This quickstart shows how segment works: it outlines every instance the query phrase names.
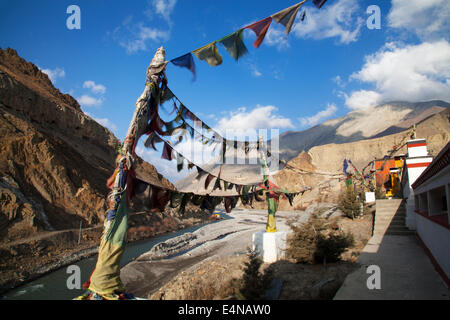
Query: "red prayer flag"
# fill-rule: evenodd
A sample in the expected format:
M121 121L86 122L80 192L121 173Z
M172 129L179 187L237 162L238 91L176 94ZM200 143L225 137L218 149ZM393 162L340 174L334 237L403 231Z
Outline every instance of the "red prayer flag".
M254 23L244 28L249 28L253 30L255 33L257 37L256 41L253 44L256 49L260 46L264 39L270 25L272 21L272 17L268 17L264 19Z

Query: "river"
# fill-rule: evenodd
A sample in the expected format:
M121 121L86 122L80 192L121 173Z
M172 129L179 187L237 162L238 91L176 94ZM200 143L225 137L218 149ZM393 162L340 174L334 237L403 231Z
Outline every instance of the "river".
M67 273L68 266L66 266L12 290L3 295L0 299L17 300L70 300L84 293L85 289L68 289L66 282L71 273ZM197 225L181 230L156 236L150 239L142 240L128 244L121 261L121 267L127 264L135 258L148 251L155 245L159 243L188 232L192 232L202 227L204 225ZM81 273L81 284L87 281L97 261L97 254L89 258L81 260L73 264L79 266Z

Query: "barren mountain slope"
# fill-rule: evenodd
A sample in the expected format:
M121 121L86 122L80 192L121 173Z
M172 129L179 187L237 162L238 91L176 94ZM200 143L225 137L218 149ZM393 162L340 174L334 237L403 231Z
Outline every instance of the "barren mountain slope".
M391 102L381 105L360 110L353 111L342 117L330 120L303 131L292 131L281 134L279 143L281 157L289 160L295 157L303 150L308 151L313 147L333 143L339 144L379 137L400 132L406 129L413 124L421 121L449 107L449 103L443 101L435 100L436 101L419 102L415 103L405 102Z
M342 173L343 160L346 158L351 160L358 170L362 170L370 161L381 158L407 135L408 130L398 133L382 137L341 144L330 144L313 147L307 152L302 152L296 157L289 161L290 165L307 171L325 173ZM296 197L294 201L294 207L303 207L313 202L322 201L334 201L342 185L336 177L317 174L303 174L287 168L281 170L274 176L279 185L290 190L301 190L305 185L314 189L301 196ZM429 153L435 156L450 140L450 110L446 109L417 124L416 133L417 138L426 138ZM407 154L407 149L404 147L395 154ZM287 201L283 200L281 205L282 209L288 209Z
M121 143L111 132L83 113L75 99L53 87L47 75L43 73L34 65L18 56L16 51L11 49L0 50L0 216L0 239L6 236L11 240L25 237L37 230L48 230L78 227L81 219L85 225L93 225L103 220L106 208L105 197L108 191L105 185L107 178L113 173L117 147ZM140 160L141 164L139 168L142 174L151 178L154 183L173 188L172 184L157 173L153 166Z

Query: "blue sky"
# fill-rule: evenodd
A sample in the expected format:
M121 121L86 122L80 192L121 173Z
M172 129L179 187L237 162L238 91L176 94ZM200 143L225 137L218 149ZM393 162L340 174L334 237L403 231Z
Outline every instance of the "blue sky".
M169 86L182 101L208 124L220 130L243 128L276 128L283 132L287 130L303 130L332 118L342 116L353 110L363 109L390 100L420 101L434 99L450 100L450 53L449 36L450 0L401 0L383 1L329 0L319 11L309 0L299 11L307 10L305 22L297 21L287 39L284 35L282 26L273 22L263 43L257 50L252 46L255 36L247 29L244 35L244 41L250 53L236 63L219 44L219 51L223 57L223 64L214 68L196 58L197 80L193 83L190 71L168 64L167 71ZM97 0L85 1L42 0L38 1L0 1L0 48L15 48L23 58L34 63L51 77L55 86L64 93L69 93L77 99L86 113L112 130L119 139L123 140L133 112L135 103L145 86L145 71L156 49L162 44L166 50L166 60L175 58L220 38L244 26L261 19L296 3L296 1L233 1L182 0L114 1ZM81 11L81 30L69 30L66 26L67 6L77 4ZM381 11L381 29L369 29L366 22L370 15L366 11L370 5L377 5ZM154 163L160 155L140 148L141 155L153 163L167 176L174 167ZM178 176L169 174L173 181Z

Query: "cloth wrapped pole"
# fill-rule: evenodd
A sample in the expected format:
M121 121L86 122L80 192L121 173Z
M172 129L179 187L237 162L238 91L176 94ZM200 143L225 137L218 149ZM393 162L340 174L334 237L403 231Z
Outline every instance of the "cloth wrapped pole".
M276 232L276 224L275 215L277 211L279 199L279 195L271 191L266 193L267 197L268 211L268 217L266 225L266 232Z
M120 279L120 264L127 238L128 224L128 204L125 198L127 194L123 193L120 203L114 218L109 226L108 230L105 229L100 245L96 267L90 278L89 290L96 293L106 299L115 299L118 293L126 291Z
M129 201L134 196L136 179L134 171L135 161L135 148L139 138L149 130L149 124L158 113L158 107L166 95L167 81L164 71L167 64L164 50L161 46L156 52L147 70L147 81L144 91L136 102L136 107L125 139L116 161L116 168L112 176L107 182L107 186L112 189L107 199L108 207L108 212L99 249L96 266L89 279L83 286L88 289L89 295L96 298L118 300L128 296L120 278L120 262L127 242L128 222Z

